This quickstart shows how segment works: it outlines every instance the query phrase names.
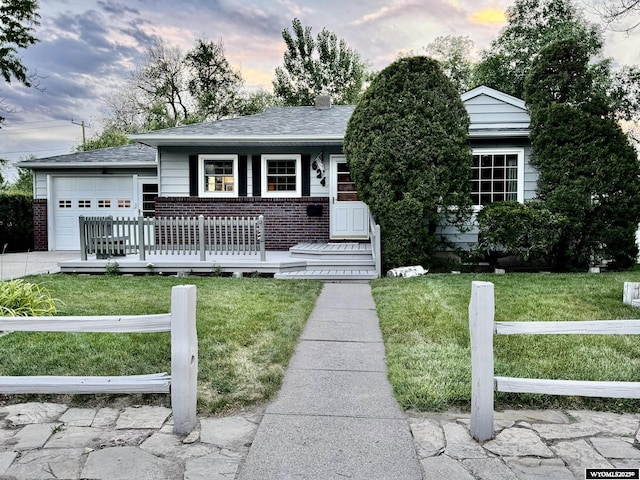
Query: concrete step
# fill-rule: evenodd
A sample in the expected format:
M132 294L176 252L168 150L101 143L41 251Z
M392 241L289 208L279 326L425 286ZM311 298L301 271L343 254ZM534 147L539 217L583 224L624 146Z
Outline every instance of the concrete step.
M277 279L304 279L330 281L367 281L378 278L375 269L367 269L357 270L359 269L312 270L308 270L293 271L277 273L273 277Z
M370 243L302 243L294 246L289 249L290 254L294 258L323 259L329 260L336 259L351 259L372 257L372 249Z

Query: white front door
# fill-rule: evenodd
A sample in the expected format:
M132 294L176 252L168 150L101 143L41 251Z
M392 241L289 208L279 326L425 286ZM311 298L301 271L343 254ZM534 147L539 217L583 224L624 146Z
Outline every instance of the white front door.
M345 159L344 155L331 155L331 190L330 233L331 239L369 239L369 210L367 205L360 200Z

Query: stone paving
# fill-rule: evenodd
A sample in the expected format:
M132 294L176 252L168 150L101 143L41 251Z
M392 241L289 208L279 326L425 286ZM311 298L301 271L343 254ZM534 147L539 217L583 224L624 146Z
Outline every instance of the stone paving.
M469 433L469 416L462 414L424 414L411 416L410 422L417 453L423 467L424 479L450 478L458 480L532 480L536 479L585 480L586 468L640 468L640 415L584 411L521 411L496 412L494 419L495 437L481 444L473 440Z
M140 406L120 409L106 408L69 408L65 405L46 403L27 403L0 407L0 480L80 479L93 480L109 479L130 480L200 480L233 479L248 450L262 415L259 410L230 417L201 418L198 426L188 437L174 435L170 409L163 407Z
M69 408L65 405L46 403L28 403L0 407L0 480L76 480L127 479L138 480L231 480L236 478L241 464L245 459L264 412L260 409L226 417L202 417L195 431L187 437L172 434L171 410L163 407L91 408ZM425 479L486 480L585 479L585 468L640 468L640 415L606 413L587 411L522 411L495 412L495 438L480 445L469 436L469 415L457 413L409 414L409 422Z

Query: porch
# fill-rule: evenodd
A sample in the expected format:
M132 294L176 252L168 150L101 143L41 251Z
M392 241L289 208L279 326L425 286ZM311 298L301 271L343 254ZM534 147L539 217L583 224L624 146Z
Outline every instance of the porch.
M372 219L369 242L301 242L284 251L265 250L263 217L200 217L194 218L116 218L106 217L80 218L81 259L64 261L59 264L62 273L90 274L104 274L107 270L123 274L201 275L233 274L237 275L270 275L282 279L314 279L327 281L354 280L367 281L381 276L381 265L379 241L379 228Z

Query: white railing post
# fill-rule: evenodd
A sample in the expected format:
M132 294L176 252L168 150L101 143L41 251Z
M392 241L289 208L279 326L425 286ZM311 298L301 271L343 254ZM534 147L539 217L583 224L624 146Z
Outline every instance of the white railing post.
M84 216L79 216L79 222L80 244L80 248L81 260L86 261L87 259L87 236L85 218Z
M264 216L260 215L258 219L258 235L259 239L260 257L260 261L266 261L265 235Z
M494 332L494 285L489 282L473 281L472 286L471 299L469 307L469 319L471 346L472 388L470 430L473 438L480 442L493 438L494 380L493 338Z
M172 287L171 304L171 394L174 423L174 434L188 434L195 427L196 421L197 391L198 361L198 348L196 326L196 287L191 284Z
M145 235L144 220L144 216L140 215L142 216L138 216L137 229L138 227L138 237L139 259L142 261L146 260L145 243L144 239Z
M206 254L205 231L205 219L203 215L199 215L198 220L198 233L199 237L200 261L206 261Z

